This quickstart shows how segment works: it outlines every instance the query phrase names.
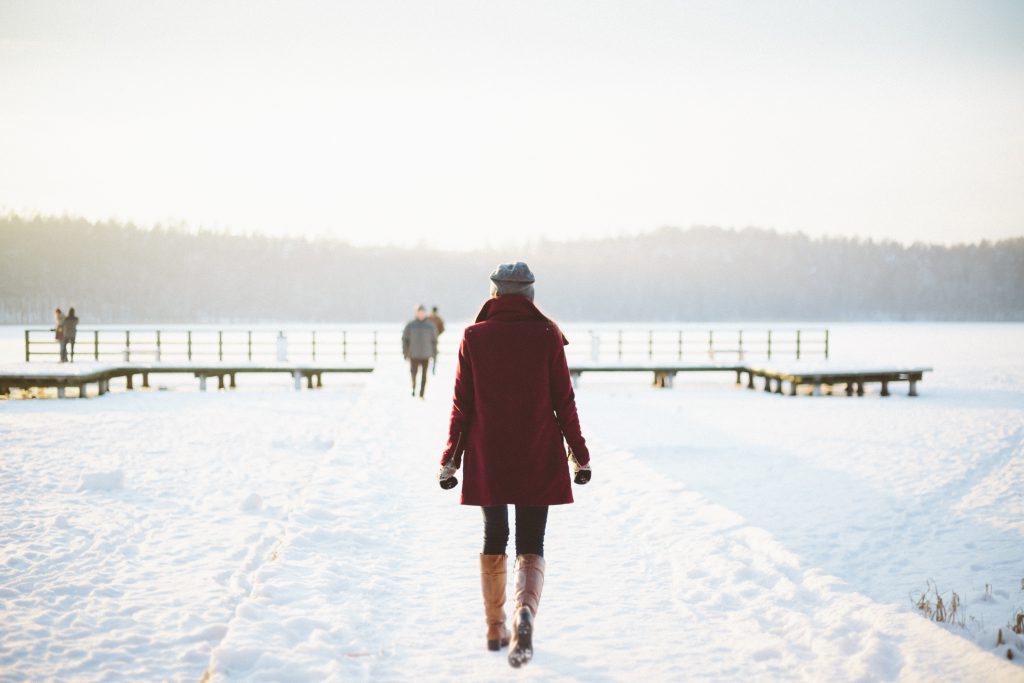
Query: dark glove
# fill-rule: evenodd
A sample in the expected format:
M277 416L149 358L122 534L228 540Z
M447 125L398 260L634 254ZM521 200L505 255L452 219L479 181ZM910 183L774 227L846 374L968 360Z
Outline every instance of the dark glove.
M578 462L570 447L568 454L568 458L574 474L574 482L578 485L584 485L590 481L592 474L590 464L582 465Z
M438 480L441 488L447 490L453 488L458 484L458 479L454 476L458 468L454 458L447 464L441 466L438 472Z

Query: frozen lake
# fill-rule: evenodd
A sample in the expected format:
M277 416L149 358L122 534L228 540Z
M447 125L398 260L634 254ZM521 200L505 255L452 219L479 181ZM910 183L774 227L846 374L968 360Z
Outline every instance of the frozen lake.
M585 375L577 394L583 431L593 449L594 481L574 491L577 504L552 510L547 543L548 574L538 620L535 661L514 678L541 681L816 680L1022 680L1023 642L1006 627L1024 602L1024 324L830 324L835 363L932 365L915 399L896 386L893 397L786 397L736 389L731 376L679 377L674 390L651 390L649 376ZM511 681L505 658L485 651L477 569L481 530L478 510L457 505L457 492L441 492L434 479L451 403L453 331L423 402L408 399L402 363L388 358L373 375L296 393L285 379L228 392L198 393L190 380L170 391L119 392L87 401L0 401L0 532L5 540L0 573L0 666L4 680L348 680ZM910 601L932 581L947 601L957 592L964 625L935 624L916 613ZM3 361L22 360L21 327L0 328ZM565 325L574 343L597 325ZM995 646L1000 627L1008 643Z

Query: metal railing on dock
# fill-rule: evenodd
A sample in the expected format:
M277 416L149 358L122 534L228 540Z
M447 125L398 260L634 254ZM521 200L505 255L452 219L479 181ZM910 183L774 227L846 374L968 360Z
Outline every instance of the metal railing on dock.
M763 329L759 330L721 329L654 328L646 329L636 327L617 329L585 330L566 327L566 333L574 343L567 347L567 355L574 359L594 362L611 361L616 362L710 360L761 358L768 360L775 358L830 358L830 334L828 329Z
M346 362L370 362L401 356L401 326L391 328L306 330L286 329L79 329L74 350L76 359L101 361L212 361L249 362L323 360ZM566 348L570 360L600 362L666 361L795 358L830 358L830 335L828 329L709 329L629 326L621 328L590 329L567 324L562 326L572 343ZM53 330L39 328L24 330L25 360L58 360L60 354ZM440 339L441 354L454 353L461 333L454 329Z
M360 329L356 330L308 330L304 331L259 329L248 330L172 329L141 329L79 329L74 347L74 359L101 361L173 361L177 362L210 361L253 362L322 360L364 362L401 355L401 330ZM61 354L52 329L26 329L24 333L25 361L44 360L58 360Z

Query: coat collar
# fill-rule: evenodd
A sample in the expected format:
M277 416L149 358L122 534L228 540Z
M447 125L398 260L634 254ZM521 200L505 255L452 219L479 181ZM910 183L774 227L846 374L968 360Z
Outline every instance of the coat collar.
M479 323L488 320L512 321L539 320L551 323L561 336L563 344L567 345L568 341L556 324L541 312L531 300L522 295L504 295L499 297L488 299L481 308L475 321Z

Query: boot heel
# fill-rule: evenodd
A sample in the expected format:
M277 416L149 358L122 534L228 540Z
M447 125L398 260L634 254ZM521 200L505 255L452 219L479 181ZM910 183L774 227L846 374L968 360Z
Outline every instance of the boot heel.
M525 607L518 612L516 620L516 640L515 645L508 655L509 664L514 668L518 668L527 663L532 659L532 623L533 617L531 611Z

